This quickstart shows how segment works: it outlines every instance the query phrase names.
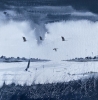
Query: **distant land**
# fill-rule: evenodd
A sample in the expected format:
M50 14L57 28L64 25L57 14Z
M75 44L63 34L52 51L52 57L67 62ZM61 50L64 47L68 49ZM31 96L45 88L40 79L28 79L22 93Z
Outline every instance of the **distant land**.
M38 62L45 61L49 61L51 60L43 59L33 58L29 58L21 57L23 58L17 57L18 58L12 57L1 56L0 58L0 62L10 62L8 63L15 62L28 62L30 59L30 62Z
M81 58L83 57L79 58L75 58L67 60L61 60L64 61L68 61L81 62L89 62L94 61L98 61L98 56L93 56L95 57L89 57Z

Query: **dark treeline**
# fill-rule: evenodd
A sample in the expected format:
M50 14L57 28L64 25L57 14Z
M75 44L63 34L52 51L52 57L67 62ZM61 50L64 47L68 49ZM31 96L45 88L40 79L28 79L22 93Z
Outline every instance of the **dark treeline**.
M25 85L23 86L17 85L17 86L14 84L9 85L5 85L5 82L4 84L0 89L0 100L98 100L98 79L93 78L89 78L89 79L74 81L72 81L67 83L63 82L65 83L60 83L44 84L33 84L30 86Z
M30 62L36 62L40 61L38 62L43 61L51 61L49 60L43 59L33 58L29 58L21 57L23 58L19 57L15 58L16 57L11 57L1 56L0 58L0 62L11 62L9 63L14 62L28 62L30 59Z
M68 61L81 62L89 62L94 61L98 61L98 56L93 56L95 57L87 56L89 57L81 58L83 57L79 58L77 58L66 60L62 60L64 61Z

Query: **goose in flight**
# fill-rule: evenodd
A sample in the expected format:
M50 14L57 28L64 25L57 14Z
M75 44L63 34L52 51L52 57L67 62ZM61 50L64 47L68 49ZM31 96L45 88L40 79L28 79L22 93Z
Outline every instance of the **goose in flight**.
M62 41L65 41L65 38L62 36L61 35Z
M66 39L62 36L61 35L62 41L66 41L68 40L64 40Z
M44 40L43 39L40 35L39 39L40 37L40 40Z
M23 37L23 41L26 42L27 41L25 37Z
M58 48L54 48L53 50L57 51Z

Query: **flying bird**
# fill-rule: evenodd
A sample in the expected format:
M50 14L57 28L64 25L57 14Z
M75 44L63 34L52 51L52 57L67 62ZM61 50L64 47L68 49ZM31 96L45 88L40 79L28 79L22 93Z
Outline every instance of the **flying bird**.
M58 48L54 48L53 50L57 51Z
M40 37L40 40L44 40L43 39L40 35L39 39Z
M23 41L26 42L27 41L25 37L23 37Z
M62 41L65 41L65 38L62 36L61 35Z

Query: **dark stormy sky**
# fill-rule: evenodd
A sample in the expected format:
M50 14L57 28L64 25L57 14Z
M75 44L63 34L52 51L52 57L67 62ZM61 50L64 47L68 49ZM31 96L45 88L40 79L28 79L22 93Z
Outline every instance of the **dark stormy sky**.
M95 13L98 13L98 0L0 0L1 1L0 4L1 5L0 8L3 8L4 4L6 6L7 5L22 6L71 6L76 9L81 10L87 10L91 11Z

